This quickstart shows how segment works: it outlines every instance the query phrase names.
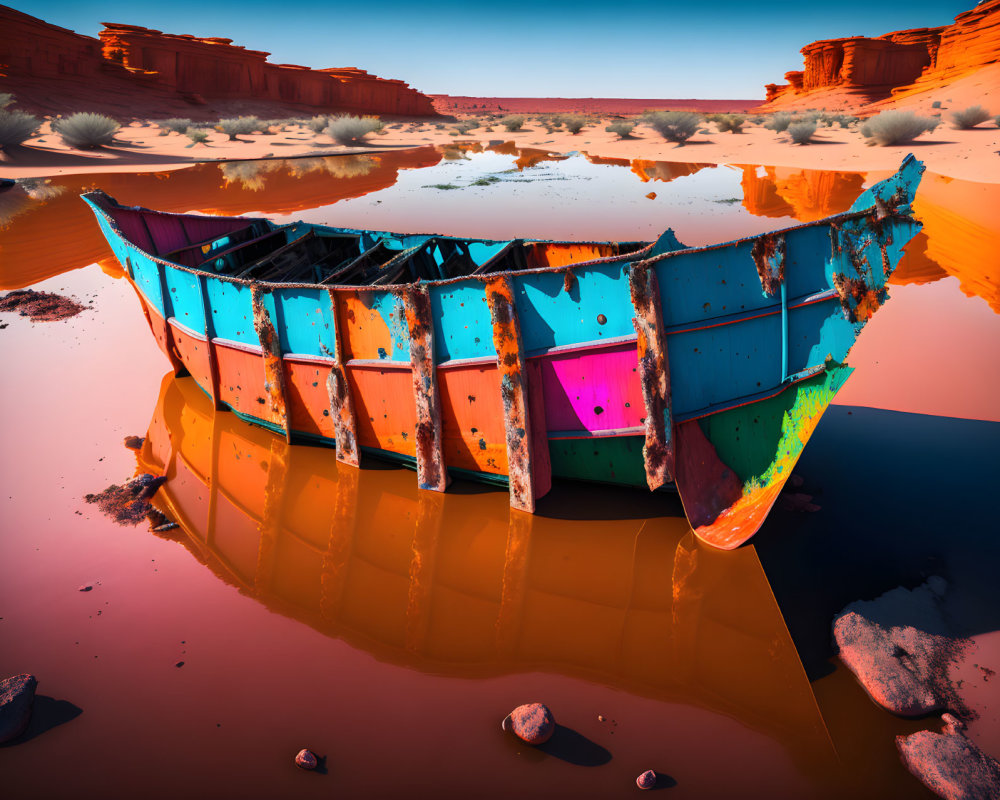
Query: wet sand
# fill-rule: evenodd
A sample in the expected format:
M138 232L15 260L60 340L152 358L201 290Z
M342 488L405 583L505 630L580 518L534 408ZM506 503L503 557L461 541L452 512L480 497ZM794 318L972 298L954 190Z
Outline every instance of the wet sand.
M995 219L978 211L994 184L929 179L921 192L926 238L852 355L856 373L817 430L797 470L822 509L810 515L777 509L751 546L723 554L696 544L671 497L560 485L533 519L510 515L505 491L458 481L444 497L416 491L412 472L371 463L363 471L339 471L326 449L299 447L213 409L189 378L173 378L147 329L133 292L105 252L76 195L85 183L155 208L211 210L397 228L443 218L460 227L478 220L561 236L583 229L626 240L673 219L691 243L789 224L789 217L836 212L874 175L647 161L554 160L542 150L475 153L453 147L412 151L368 164L296 171L292 163L227 173L216 163L156 174L53 178L56 196L26 201L0 234L2 282L94 301L95 310L61 322L35 323L13 314L1 315L0 352L13 391L0 393L4 426L0 604L0 674L33 671L40 680L37 717L24 742L0 748L4 785L17 797L330 796L614 797L634 793L637 774L655 768L677 797L931 797L898 761L892 736L931 727L933 720L900 721L875 706L831 653L829 621L848 602L943 573L956 588L956 609L983 643L977 663L989 664L998 623L989 567L999 556L988 526L1000 433L990 377L977 368L985 342L996 341ZM156 503L182 525L165 536L114 526L82 497L128 479L137 469L169 475ZM518 747L498 730L501 720L516 704L545 701L565 730L550 752ZM969 663L964 685L980 716L969 733L996 754L993 683ZM481 189L437 190L428 185L505 168L512 180ZM327 774L304 774L291 761L302 746L326 756ZM74 233L64 248L42 248L58 224ZM895 308L879 346L861 349ZM120 443L133 433L147 438L138 455ZM613 198L621 214L597 214Z

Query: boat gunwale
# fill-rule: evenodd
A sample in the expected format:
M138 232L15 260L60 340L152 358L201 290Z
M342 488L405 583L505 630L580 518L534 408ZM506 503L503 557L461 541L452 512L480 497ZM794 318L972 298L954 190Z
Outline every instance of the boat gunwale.
M583 268L624 262L644 266L655 265L669 258L686 254L707 252L735 246L767 237L785 234L795 230L835 225L843 222L867 218L880 212L876 204L856 211L850 210L816 220L719 243L685 248L638 259L636 255L651 250L656 242L631 253L564 265L505 271L481 275L457 276L453 278L373 286L344 284L326 285L314 283L269 282L226 275L168 261L145 250L126 236L110 213L90 197L102 196L114 201L118 208L173 217L189 217L203 220L205 216L217 218L222 215L198 215L156 211L139 206L122 206L117 200L101 190L93 190L79 196L106 219L123 242L157 264L174 268L195 275L201 275L242 286L258 286L268 291L285 288L290 289L326 290L395 293L418 282L426 286L447 286L465 281L477 281L482 283L499 276L553 274ZM589 244L618 244L614 241L564 241L527 239L527 243L584 245ZM477 239L473 237L445 237L487 242L518 241ZM386 231L395 236L434 235L430 234L406 234ZM269 221L264 216L245 219ZM910 218L909 214L893 214L889 215ZM292 222L278 228L304 223ZM317 227L332 229L333 225Z

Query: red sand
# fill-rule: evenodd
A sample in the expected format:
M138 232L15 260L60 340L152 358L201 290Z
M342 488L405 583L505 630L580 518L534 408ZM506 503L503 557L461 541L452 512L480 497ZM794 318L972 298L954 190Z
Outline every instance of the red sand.
M484 97L441 95L431 95L436 109L442 114L471 114L503 111L522 113L572 113L607 115L635 115L647 110L673 110L696 111L705 113L744 112L759 105L764 101L757 99L692 99L587 98L517 97Z

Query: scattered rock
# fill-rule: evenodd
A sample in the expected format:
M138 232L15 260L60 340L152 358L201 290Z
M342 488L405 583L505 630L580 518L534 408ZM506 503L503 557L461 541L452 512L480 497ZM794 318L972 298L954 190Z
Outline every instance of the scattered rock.
M94 588L92 584L86 584L79 587L78 591L83 592L90 592Z
M962 733L963 724L953 718L954 722L945 719L946 724L942 734L924 730L908 736L896 736L896 742L903 761L912 774L933 791L947 800L994 800L1000 796L1000 762L990 757Z
M0 680L0 743L10 741L24 732L30 722L37 681L33 675L27 674L21 674Z
M158 488L166 481L166 476L155 476L143 472L122 485L111 485L98 494L89 494L84 497L86 502L96 504L101 511L121 525L137 525L155 511L149 501ZM156 524L163 524L166 519L160 512L155 512L164 518ZM160 519L154 515L154 519Z
M544 704L536 703L531 703L519 706L513 710L503 722L502 729L506 731L511 731L528 744L539 745L549 740L555 731L555 723L554 718L550 711Z
M656 784L656 773L652 770L647 770L636 778L636 784L641 789L646 790L654 788Z
M124 438L124 446L129 449L140 451L146 438L135 435L131 435Z
M646 197L646 198L651 200L656 198L658 193L654 192L650 192L644 196Z
M932 578L925 584L911 591L901 587L890 591L872 601L858 601L849 605L834 619L833 634L843 662L855 675L873 700L894 713L904 716L918 716L947 709L964 716L969 713L949 679L949 669L972 645L970 640L955 635L943 616L939 602L947 583L941 578Z
M61 320L74 316L84 310L85 306L70 298L52 293L35 291L31 289L23 289L10 292L6 295L0 298L0 311L16 311L23 316L27 316L34 322L40 322Z
M317 757L313 752L308 749L301 749L295 757L295 765L305 770L313 770L317 768L319 762Z

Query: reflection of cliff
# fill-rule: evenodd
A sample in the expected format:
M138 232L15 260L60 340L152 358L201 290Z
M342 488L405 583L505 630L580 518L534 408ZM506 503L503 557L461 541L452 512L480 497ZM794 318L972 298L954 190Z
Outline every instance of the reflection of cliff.
M138 107L163 114L178 106L196 107L225 100L259 105L271 102L327 111L338 109L380 114L435 115L431 99L398 80L386 80L355 68L310 69L305 67L268 63L266 52L249 50L232 44L230 39L174 35L136 26L106 23L99 40L80 35L0 5L0 57L5 87L17 93L20 104L45 110L67 107L80 111L92 97L119 105L122 114L143 113Z
M790 216L801 222L809 222L847 210L862 191L865 175L860 173L818 170L803 170L781 167L742 166L743 174L741 184L744 196L743 204L747 211L757 216L774 217Z
M392 151L368 156L336 156L321 158L201 164L168 172L140 173L108 173L51 178L48 183L53 190L63 190L47 200L34 200L17 187L3 194L19 202L16 221L10 225L0 222L0 287L8 289L21 288L59 273L91 263L110 254L105 241L79 194L99 187L124 203L178 212L196 211L228 215L250 213L285 214L371 193L395 184L399 170L434 166L442 157L432 146L417 149Z
M1000 313L1000 216L996 213L1000 205L1000 185L975 183L946 179L939 176L928 176L922 183L914 203L914 214L924 223L923 234L927 236L925 256L945 273L958 279L961 290L968 296L981 296L995 312ZM893 282L905 282L905 273L901 276L893 275Z
M480 677L539 670L593 679L639 695L699 705L725 714L776 737L800 759L816 759L826 747L826 734L803 670L753 548L723 554L698 547L683 517L587 520L587 512L616 500L613 491L591 487L568 498L567 506L584 519L560 520L511 512L504 492L442 495L418 490L406 470L355 469L339 465L329 449L296 446L213 406L190 378L165 378L139 461L140 469L169 476L155 502L183 527L178 540L222 579L271 608L372 653L377 659L447 676Z
M958 15L952 25L893 32L876 38L858 37L817 41L803 47L804 70L786 73L787 85L770 84L766 86L766 102L777 107L817 92L839 90L846 96L855 95L862 102L878 100L891 94L898 97L948 84L1000 59L1000 0L987 0L973 9Z
M962 181L928 174L922 182L913 205L914 214L925 226L908 246L890 281L896 284L932 282L948 275L956 276L965 295L982 297L1000 314L1000 219L995 212L1000 206L1000 186ZM802 222L815 220L847 210L860 193L865 182L865 173L813 170L742 165L743 205L751 214L768 217L790 217Z

